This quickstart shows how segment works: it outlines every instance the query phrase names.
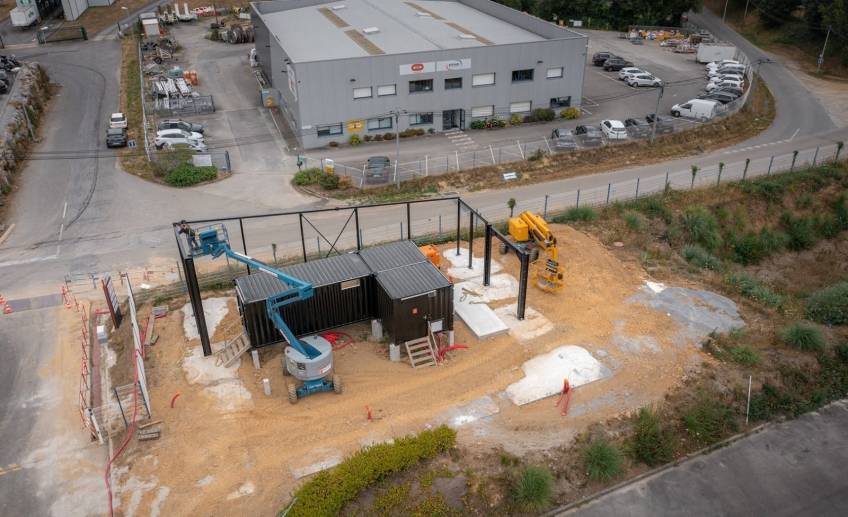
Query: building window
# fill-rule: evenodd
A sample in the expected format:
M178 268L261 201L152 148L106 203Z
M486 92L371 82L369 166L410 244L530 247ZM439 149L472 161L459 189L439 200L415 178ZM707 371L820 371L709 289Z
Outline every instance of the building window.
M494 114L494 106L481 106L479 107L472 107L471 112L471 118L477 118L492 117Z
M369 119L367 122L367 128L370 132L370 130L392 129L392 117L387 117L383 118L379 118Z
M485 74L476 74L472 76L472 87L494 85L495 83L495 73L487 73Z
M523 101L519 102L514 102L510 104L510 113L523 113L530 112L532 105L531 101Z
M422 113L414 114L409 116L409 125L426 125L433 124L433 113L432 112L428 113Z
M458 89L462 88L463 81L461 77L457 78L451 78L445 79L445 90Z
M343 127L342 123L329 125L317 126L317 134L319 137L326 136L340 135L343 134Z
M571 106L571 95L566 97L561 97L551 98L550 103L550 108L562 108Z
M534 69L525 69L523 70L516 70L512 72L512 83L519 82L532 81L534 77Z
M378 97L387 96L391 96L396 95L396 84L391 84L393 85L388 85L378 86L377 93Z
M433 90L433 79L427 79L425 80L418 80L409 82L409 93L432 92Z
M549 79L563 78L563 67L557 67L555 68L549 68L547 71L546 77Z
M369 98L373 97L372 96L372 87L361 87L359 88L353 88L353 99Z

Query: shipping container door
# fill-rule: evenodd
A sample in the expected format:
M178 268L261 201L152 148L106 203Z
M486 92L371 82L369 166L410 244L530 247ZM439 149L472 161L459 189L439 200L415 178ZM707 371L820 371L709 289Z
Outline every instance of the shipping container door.
M399 300L396 304L397 309L395 313L396 322L395 327L399 335L394 337L397 342L403 342L427 336L428 333L427 322L434 319L439 319L439 316L431 314L433 311L433 305L432 300L436 295L436 291L430 292Z

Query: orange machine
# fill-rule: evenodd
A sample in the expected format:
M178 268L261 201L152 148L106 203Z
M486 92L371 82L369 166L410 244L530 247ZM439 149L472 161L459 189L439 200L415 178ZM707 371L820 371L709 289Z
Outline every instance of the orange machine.
M438 249L433 245L426 245L418 247L420 250L435 267L439 269L441 262L441 256Z

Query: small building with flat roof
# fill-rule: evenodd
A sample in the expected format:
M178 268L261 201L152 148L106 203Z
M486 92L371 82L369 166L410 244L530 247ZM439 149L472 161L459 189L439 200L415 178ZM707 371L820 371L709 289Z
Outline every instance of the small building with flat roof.
M276 102L303 147L312 148L349 140L352 135L382 135L412 128L436 131L465 130L472 121L530 115L536 108L559 110L580 105L588 37L489 0L338 0L278 0L251 3L259 66L272 87L271 102Z

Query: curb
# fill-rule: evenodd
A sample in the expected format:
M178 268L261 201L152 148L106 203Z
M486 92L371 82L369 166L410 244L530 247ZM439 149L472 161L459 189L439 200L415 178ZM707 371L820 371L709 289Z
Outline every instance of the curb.
M775 420L760 425L716 443L688 454L676 460L604 489L581 499L546 512L540 517L551 517L561 515L590 503L620 489L624 488L644 479L660 474L672 468L677 467L694 459L730 445L740 440L759 433L776 424L782 423L784 420Z
M2 245L6 240L8 238L12 231L15 227L15 223L12 223L0 237L0 245Z

